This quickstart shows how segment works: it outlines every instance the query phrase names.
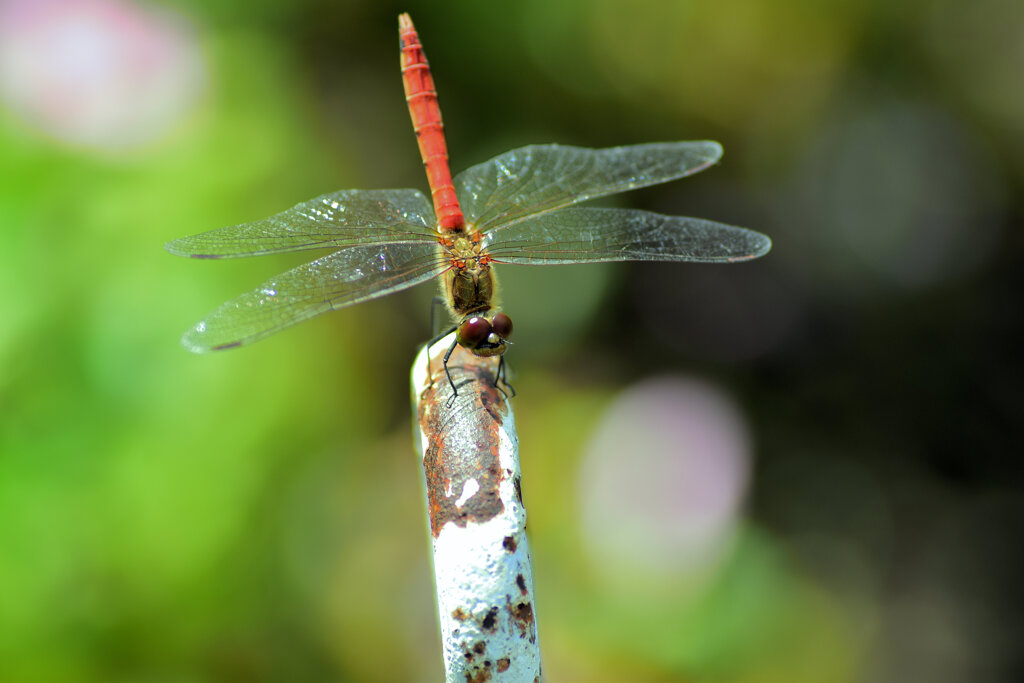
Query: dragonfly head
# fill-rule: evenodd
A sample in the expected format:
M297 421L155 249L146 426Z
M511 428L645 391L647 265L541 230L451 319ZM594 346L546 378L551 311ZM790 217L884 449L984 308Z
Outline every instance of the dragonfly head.
M498 313L489 319L483 316L469 316L458 327L456 331L456 338L459 344L478 356L487 357L504 354L507 341L512 332L512 323L510 317L503 313Z

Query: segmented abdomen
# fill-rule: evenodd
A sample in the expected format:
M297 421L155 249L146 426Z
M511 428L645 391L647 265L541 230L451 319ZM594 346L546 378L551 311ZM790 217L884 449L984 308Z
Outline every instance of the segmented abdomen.
M436 92L430 70L416 31L407 13L399 16L403 82L411 118L431 190L439 232L457 232L462 230L466 223L453 187L441 115Z

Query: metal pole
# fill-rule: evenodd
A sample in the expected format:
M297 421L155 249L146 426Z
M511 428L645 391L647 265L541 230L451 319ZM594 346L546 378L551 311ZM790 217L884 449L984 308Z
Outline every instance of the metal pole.
M532 682L542 680L530 554L525 530L526 513L522 500L518 444L511 402L494 383L498 359L477 357L458 346L447 365L458 391L454 399L441 360L454 338L449 337L432 346L429 373L426 348L416 357L412 377L418 451L422 459L444 661L447 682L484 681Z

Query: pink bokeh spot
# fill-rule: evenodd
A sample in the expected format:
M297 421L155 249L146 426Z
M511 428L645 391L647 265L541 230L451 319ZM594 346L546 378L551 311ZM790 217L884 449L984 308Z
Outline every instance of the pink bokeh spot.
M183 18L166 10L146 7L126 0L0 0L0 102L26 123L59 140L76 145L115 150L147 143L162 135L196 103L205 82L205 69L195 35Z
M654 578L703 573L714 567L731 546L747 489L751 464L748 428L737 406L722 390L700 381L677 378L664 378L643 383L623 393L610 407L593 436L582 463L580 477L580 500L585 544L596 561L609 572L639 573Z

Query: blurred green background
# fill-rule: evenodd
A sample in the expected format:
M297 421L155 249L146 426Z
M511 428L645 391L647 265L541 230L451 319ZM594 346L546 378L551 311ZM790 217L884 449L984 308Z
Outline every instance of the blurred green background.
M428 336L429 286L323 317L241 350L195 357L178 346L178 335L216 305L298 262L283 256L221 263L173 258L160 248L168 239L270 215L319 194L342 188L425 187L398 74L397 13L411 11L435 72L455 171L521 144L555 142L596 147L664 140L717 138L727 150L722 163L700 176L615 199L620 204L744 225L772 235L775 250L759 262L729 267L661 264L503 269L504 301L517 326L511 353L545 670L551 681L905 682L1018 681L1024 677L1020 640L1024 374L1021 361L1024 152L1024 6L1016 0L839 0L410 2L227 0L0 0L0 548L0 680L5 682L436 681L441 675L421 489L412 439L407 372L417 346Z

